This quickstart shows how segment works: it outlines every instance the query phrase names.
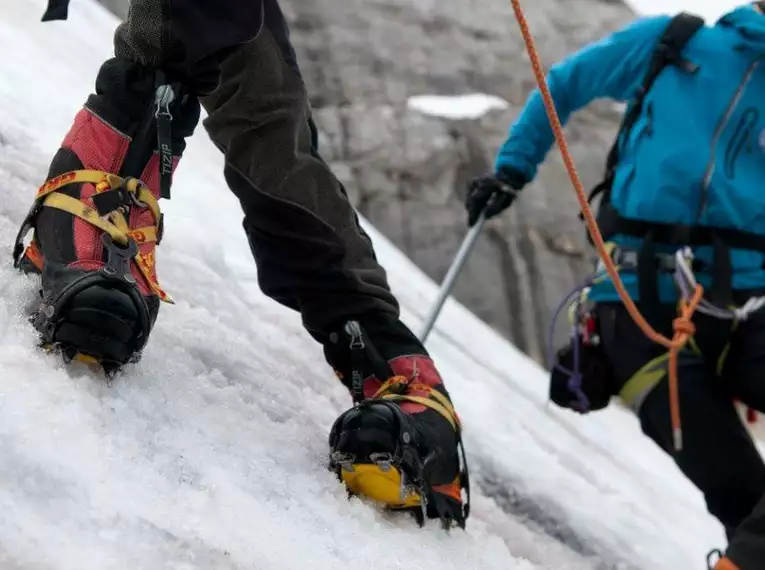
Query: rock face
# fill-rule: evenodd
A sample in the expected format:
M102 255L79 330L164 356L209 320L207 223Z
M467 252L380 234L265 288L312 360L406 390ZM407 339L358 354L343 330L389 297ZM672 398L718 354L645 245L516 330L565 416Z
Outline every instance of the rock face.
M127 15L129 4L129 0L97 0L105 7L113 13L120 18L124 19Z
M281 0L321 133L321 152L342 179L357 209L437 282L443 278L467 230L463 203L466 181L491 169L495 152L535 83L510 2L499 0ZM584 241L584 229L577 217L578 207L558 150L554 148L536 180L509 212L488 224L455 286L455 297L535 359L544 362L546 335L553 311L563 296L591 270L594 257ZM634 13L619 0L526 0L523 5L545 67L631 19ZM620 110L606 102L579 112L566 130L582 181L589 187L600 179L605 155L619 124ZM491 94L509 101L508 109L492 111L477 119L453 120L426 115L407 106L408 98L421 94L456 95L477 92ZM564 341L567 325L561 322L556 333L557 343ZM125 0L102 0L119 11Z

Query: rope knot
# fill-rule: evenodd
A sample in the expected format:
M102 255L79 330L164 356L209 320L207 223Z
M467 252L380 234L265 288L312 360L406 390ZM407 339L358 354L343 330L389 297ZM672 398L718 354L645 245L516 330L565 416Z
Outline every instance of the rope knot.
M691 321L689 317L682 316L674 319L673 324L673 328L676 333L687 335L688 337L692 337L695 334L696 330L695 324Z

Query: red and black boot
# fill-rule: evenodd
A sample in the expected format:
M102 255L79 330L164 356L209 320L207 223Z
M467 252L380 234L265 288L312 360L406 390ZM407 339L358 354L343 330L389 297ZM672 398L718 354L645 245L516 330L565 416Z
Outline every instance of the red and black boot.
M157 70L115 58L104 63L96 81L96 92L89 97L83 109L79 111L52 162L46 183L40 188L20 231L14 251L14 262L19 269L41 275L40 303L32 319L45 347L59 349L66 358L99 363L107 373L139 358L153 328L161 301L171 302L156 280L155 251L162 238L163 222L159 207L159 198L168 198L173 172L185 147L185 137L191 135L199 119L198 99L184 95L181 85L168 83ZM33 229L33 239L25 247L24 238Z
M455 525L464 528L469 512L469 482L467 465L461 438L460 422L435 365L419 341L399 320L389 316L379 316L372 319L348 322L340 332L332 333L324 354L352 395L355 405L336 420L330 432L330 467L346 485L350 494L365 496L392 509L410 511L422 526L426 518L440 519L446 529Z

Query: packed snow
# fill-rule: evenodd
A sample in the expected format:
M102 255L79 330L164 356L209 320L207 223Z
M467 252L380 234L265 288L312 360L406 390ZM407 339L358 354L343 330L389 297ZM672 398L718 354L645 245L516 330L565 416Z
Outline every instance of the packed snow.
M490 111L506 109L509 105L507 101L498 97L481 93L473 93L464 95L423 95L413 96L408 99L408 106L413 109L425 114L454 119L478 119Z
M299 316L265 298L258 289L256 270L240 225L241 213L222 176L222 157L199 127L177 174L173 201L165 203L167 234L158 254L160 280L178 305L164 306L145 357L109 386L83 369L63 367L58 358L40 353L25 313L36 293L35 282L11 270L10 247L37 185L44 179L48 162L90 90L100 63L109 56L116 19L90 0L73 2L69 22L39 23L44 0L14 0L0 4L0 182L5 198L0 203L0 237L4 253L0 270L0 568L74 570L153 569L334 569L342 567L433 570L640 569L702 569L707 550L725 544L721 528L706 512L701 497L664 454L640 434L636 419L618 406L584 418L546 405L546 373L455 301L448 301L428 343L465 425L465 439L473 477L473 513L466 532L443 533L435 523L419 530L411 520L387 515L357 500L347 501L344 489L325 468L327 429L350 400L321 358L321 350L301 328ZM404 321L418 331L438 287L372 227L367 226L402 304Z

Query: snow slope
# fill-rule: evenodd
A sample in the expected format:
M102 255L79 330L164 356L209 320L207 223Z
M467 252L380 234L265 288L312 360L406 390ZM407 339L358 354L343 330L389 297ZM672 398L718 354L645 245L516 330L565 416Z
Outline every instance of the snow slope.
M74 1L69 22L40 24L43 0L6 0L0 3L0 176L0 243L4 244L0 270L0 563L2 570L212 569L397 568L428 570L702 568L707 549L724 544L720 527L706 514L699 494L683 479L670 460L640 435L634 418L616 407L584 419L545 405L546 379L543 371L457 303L448 302L429 343L463 418L474 487L474 512L467 531L446 536L435 524L421 530L408 520L387 516L358 501L347 501L343 489L324 468L327 430L350 400L322 360L319 347L302 331L298 316L262 296L241 226L239 206L222 181L222 158L200 127L178 172L173 200L165 204L167 235L159 253L160 280L179 304L163 309L145 358L110 386L39 351L23 312L36 293L33 281L12 272L9 249L36 186L43 180L48 162L91 87L98 66L110 53L115 19L89 0ZM405 321L417 330L438 288L373 228L369 228L402 306Z

